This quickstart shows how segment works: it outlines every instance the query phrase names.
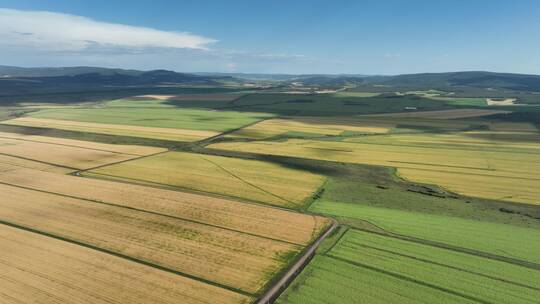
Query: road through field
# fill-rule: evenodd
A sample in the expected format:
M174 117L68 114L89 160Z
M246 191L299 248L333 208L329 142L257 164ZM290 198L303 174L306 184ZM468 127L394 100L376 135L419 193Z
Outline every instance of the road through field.
M258 304L269 304L274 302L287 287L300 273L306 265L310 262L319 246L338 226L338 222L332 219L332 225L328 228L326 232L319 237L303 254L290 269L285 272L279 280L258 299L255 303Z

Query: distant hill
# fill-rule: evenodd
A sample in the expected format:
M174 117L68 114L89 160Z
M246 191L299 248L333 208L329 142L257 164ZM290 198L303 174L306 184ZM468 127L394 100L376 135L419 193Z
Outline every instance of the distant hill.
M365 79L367 83L404 87L426 88L437 89L446 89L454 87L488 88L499 89L505 89L519 91L531 91L540 92L540 75L533 75L489 72L477 71L469 72L432 73L412 74L408 74L393 76L367 77Z
M83 66L79 67L54 67L32 68L26 68L0 65L0 77L51 77L72 76L84 74L90 74L111 75L116 74L136 76L144 72L141 71L133 70L103 68L97 67L87 67Z

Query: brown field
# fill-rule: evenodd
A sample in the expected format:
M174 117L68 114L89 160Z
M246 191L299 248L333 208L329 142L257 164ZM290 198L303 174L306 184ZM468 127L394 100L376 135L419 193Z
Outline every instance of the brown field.
M534 124L530 123L526 123L506 122L494 122L489 125L490 130L504 132L537 132L538 130Z
M64 130L105 134L123 136L129 136L167 140L194 141L217 135L220 133L211 131L165 128L124 125L82 122L63 120L49 119L26 117L22 117L2 122L3 124L33 127L51 128Z
M487 105L514 105L514 103L516 100L516 98L509 98L500 100L488 98L486 100Z
M4 137L0 136L0 155L17 157L25 160L44 163L51 166L58 166L74 170L91 168L134 158L145 152L161 151L162 150L152 148L132 146L120 146L105 144L96 144L88 142L75 141L67 139L58 139L52 138L48 139L44 137L38 136L39 141L30 140L25 136L21 136L19 140L18 135L9 135L9 137ZM118 152L115 151L128 151L130 154ZM87 147L82 147L82 142ZM8 133L1 133L5 136ZM97 148L89 148L94 146Z
M495 110L471 109L452 109L448 110L428 111L420 111L383 114L378 114L362 115L368 117L386 117L405 118L403 117L412 118L419 118L442 119L451 119L468 118L486 116L497 114L503 114L510 113L510 111Z
M189 220L205 223L267 238L277 239L301 245L306 245L320 232L324 225L328 223L326 219L253 204L247 204L229 200L194 194L115 182L48 173L34 170L20 169L13 167L12 171L0 172L0 182L18 186L56 193L72 197L115 204L182 218Z
M75 304L89 303L98 304L119 304L123 303L142 304L150 303L159 304L185 303L190 304L234 304L249 303L250 298L221 288L173 274L69 243L11 227L0 225L0 303L6 304L29 303L52 303Z
M296 118L278 119L273 119L265 120L256 124L227 135L226 137L237 138L263 139L291 132L298 132L324 136L325 135L332 135L336 136L341 134L346 131L361 133L385 133L396 124L391 122L369 121L357 118L345 117L335 117L331 118L325 117L294 117Z
M241 198L264 203L290 207L300 207L304 204L324 181L324 177L319 175L266 162L218 156L181 152L169 152L115 165L103 167L89 171L110 178L115 178L132 180L160 185L171 186Z
M0 202L0 219L18 225L30 228L115 252L226 286L236 288L251 293L256 293L267 283L271 276L283 268L291 255L299 253L303 246L272 240L220 228L129 209L111 206L2 184L0 188L2 195Z

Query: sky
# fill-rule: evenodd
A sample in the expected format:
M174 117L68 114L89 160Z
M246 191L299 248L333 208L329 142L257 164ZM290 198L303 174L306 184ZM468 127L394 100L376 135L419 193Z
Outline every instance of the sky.
M0 65L32 67L43 66L94 66L141 69L165 69L183 72L225 72L301 74L314 73L337 74L395 74L476 70L536 74L540 74L540 0L384 0L372 1L266 0L178 1L152 0L0 0Z

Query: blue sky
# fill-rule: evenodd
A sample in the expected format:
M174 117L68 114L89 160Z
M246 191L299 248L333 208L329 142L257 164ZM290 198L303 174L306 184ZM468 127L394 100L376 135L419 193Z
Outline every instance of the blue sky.
M14 0L0 1L0 64L24 66L62 66L85 65L144 69L162 68L190 72L322 73L395 74L405 73L477 70L540 74L540 0L459 0L299 1L274 0L270 1L203 1L152 1Z

